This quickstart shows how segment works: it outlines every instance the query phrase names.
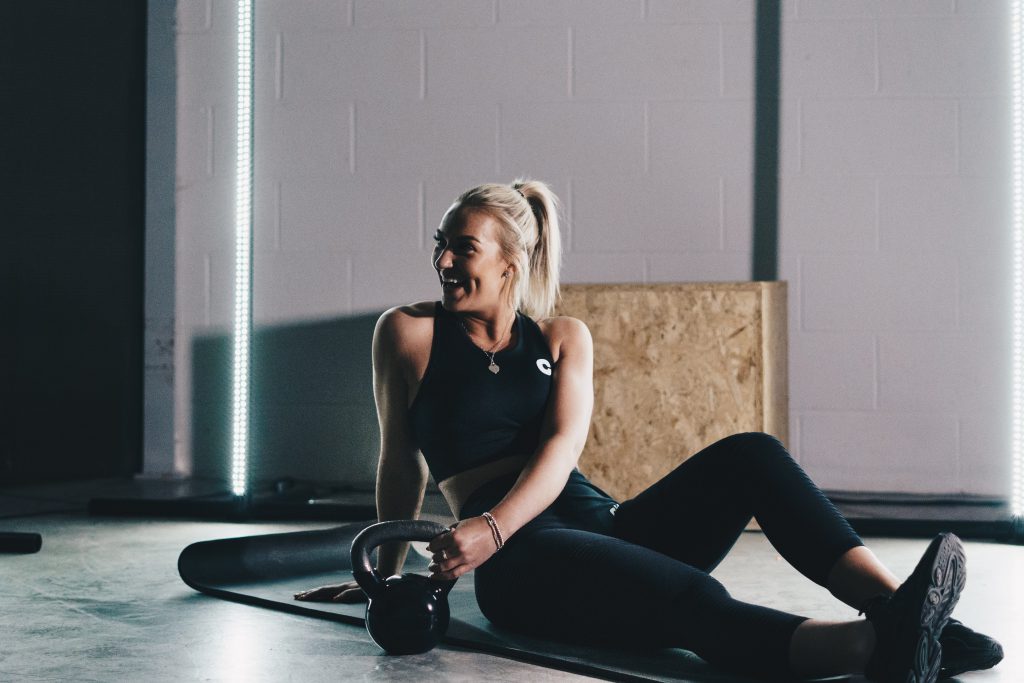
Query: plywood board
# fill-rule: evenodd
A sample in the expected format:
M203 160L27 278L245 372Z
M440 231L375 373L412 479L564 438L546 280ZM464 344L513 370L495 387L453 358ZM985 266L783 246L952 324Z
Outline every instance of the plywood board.
M786 282L564 285L556 314L576 317L587 323L594 340L595 403L590 435L578 468L597 485L619 500L626 500L662 477L691 455L720 438L742 431L765 431L787 443L788 417Z

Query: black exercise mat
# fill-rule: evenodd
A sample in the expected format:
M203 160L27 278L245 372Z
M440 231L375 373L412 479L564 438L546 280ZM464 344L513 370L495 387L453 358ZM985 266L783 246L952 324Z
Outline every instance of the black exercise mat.
M194 543L183 550L177 564L183 581L196 590L218 598L364 627L365 603L345 604L295 601L292 596L301 590L351 579L350 549L353 537L376 519L322 530L252 536ZM753 680L717 671L690 651L672 648L637 651L591 647L530 637L494 626L482 615L475 601L473 571L459 578L449 595L451 621L443 643L571 672L611 680L640 681L705 681L728 682ZM402 572L429 575L428 561L412 543Z

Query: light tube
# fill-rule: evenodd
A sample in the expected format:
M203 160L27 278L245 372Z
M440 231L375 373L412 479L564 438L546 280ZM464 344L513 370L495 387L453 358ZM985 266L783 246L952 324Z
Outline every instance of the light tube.
M245 497L248 489L250 362L252 327L251 279L252 271L252 231L253 147L252 124L253 64L253 0L238 0L237 55L237 115L235 245L234 332L233 367L233 413L231 481L233 495Z
M1021 382L1024 371L1024 89L1022 85L1022 55L1024 32L1022 25L1021 0L1012 0L1011 6L1012 93L1013 163L1012 169L1013 183L1012 195L1013 245L1013 386L1012 449L1013 467L1010 502L1011 513L1017 525L1024 514L1024 447L1022 443L1024 424L1024 387Z

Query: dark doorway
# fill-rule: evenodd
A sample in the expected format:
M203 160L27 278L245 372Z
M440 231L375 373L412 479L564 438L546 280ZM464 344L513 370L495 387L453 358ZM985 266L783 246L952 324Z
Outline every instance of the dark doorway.
M4 195L0 232L0 312L3 328L0 344L0 483L9 484L129 475L141 470L142 430L146 2L24 0L0 4L0 188Z

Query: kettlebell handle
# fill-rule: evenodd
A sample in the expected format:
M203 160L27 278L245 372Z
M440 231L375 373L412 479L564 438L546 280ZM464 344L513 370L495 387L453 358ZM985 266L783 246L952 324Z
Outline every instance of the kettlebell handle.
M351 545L351 562L354 578L372 600L378 596L385 579L373 566L370 557L373 550L382 544L391 541L429 541L436 536L449 530L449 527L427 520L390 520L369 525L355 536ZM446 595L454 585L457 579L436 582Z

